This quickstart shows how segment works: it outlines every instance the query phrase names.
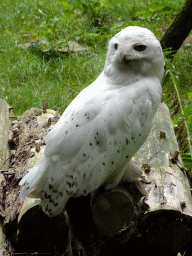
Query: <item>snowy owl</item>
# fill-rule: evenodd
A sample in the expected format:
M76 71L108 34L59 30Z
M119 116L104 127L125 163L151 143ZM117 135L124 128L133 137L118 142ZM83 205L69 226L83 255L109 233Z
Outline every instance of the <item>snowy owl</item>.
M115 187L123 180L130 182L136 180L141 173L136 171L131 166L131 158L145 141L151 128L155 113L160 103L162 90L161 89L161 82L164 71L164 60L161 45L152 32L145 28L134 26L129 26L118 33L109 41L108 50L105 63L104 70L94 82L82 91L76 97L66 109L58 122L47 135L45 140L46 144L45 153L41 159L24 177L19 184L24 185L20 193L20 197L28 196L33 197L38 197L42 199L42 209L49 216L55 216L61 213L70 197L76 197L88 194L103 185L107 189Z

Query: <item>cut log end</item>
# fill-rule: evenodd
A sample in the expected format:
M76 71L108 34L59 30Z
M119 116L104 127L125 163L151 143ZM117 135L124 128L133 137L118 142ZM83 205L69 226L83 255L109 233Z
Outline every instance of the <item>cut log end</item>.
M133 216L133 211L134 203L133 199L131 195L125 188L121 187L116 187L116 188L97 195L94 201L92 209L92 213L95 224L98 230L105 235L109 237L113 236L119 232L124 226L129 224Z

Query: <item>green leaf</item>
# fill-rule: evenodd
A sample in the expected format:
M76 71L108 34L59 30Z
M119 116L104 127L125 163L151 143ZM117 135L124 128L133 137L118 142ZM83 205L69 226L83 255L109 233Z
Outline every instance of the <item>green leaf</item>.
M173 125L177 125L177 124L179 121L179 119L174 119L176 120L172 120Z
M83 32L80 28L79 30L74 33L79 36L83 34Z
M64 1L62 1L62 3L64 7L64 8L68 9L68 3Z
M182 158L182 159L184 166L188 166L192 167L192 159L190 158Z
M66 10L68 11L65 11L65 14L66 18L71 18L69 17L73 14L70 10Z
M191 99L192 99L192 92L187 92L188 97Z
M192 105L187 105L189 106L184 107L183 112L184 110L184 114L186 117L190 115L191 113L192 115Z
M93 27L92 32L92 33L96 33L96 32L98 28L97 27Z
M139 11L141 12L136 12L135 15L142 15L148 13L148 11Z
M165 8L165 6L158 6L154 8L153 7L153 11L157 11L161 10Z
M151 7L150 9L149 7L148 12L154 12L154 11Z
M160 12L159 15L170 14L173 12L171 11L162 11L164 12Z
M143 17L146 18L151 17L155 14L151 12L147 12L146 15L145 13Z

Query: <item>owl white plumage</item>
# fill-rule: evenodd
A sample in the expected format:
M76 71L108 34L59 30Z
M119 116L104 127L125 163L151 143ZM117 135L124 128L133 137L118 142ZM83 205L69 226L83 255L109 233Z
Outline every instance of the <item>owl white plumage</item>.
M134 26L131 26L124 29L114 36L109 42L108 51L103 72L100 75L93 83L86 88L72 101L63 114L58 122L46 137L46 146L44 155L41 159L24 177L19 184L24 185L20 193L20 197L29 196L42 198L42 209L49 216L56 216L63 210L69 198L88 194L103 185L108 189L117 186L121 180L125 180L132 182L137 179L140 174L133 168L129 167L131 158L145 141L151 128L155 113L160 103L161 97L161 81L164 71L164 60L161 45L152 32L147 29Z

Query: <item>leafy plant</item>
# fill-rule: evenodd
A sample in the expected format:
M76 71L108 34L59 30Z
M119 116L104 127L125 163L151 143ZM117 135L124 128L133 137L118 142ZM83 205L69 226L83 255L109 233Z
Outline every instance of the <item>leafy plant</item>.
M180 254L182 253L178 253L177 256L185 256L186 252L185 251L183 255Z
M170 49L166 49L164 52L165 58L166 70L163 83L163 98L166 102L168 105L170 110L173 123L175 130L176 135L181 153L182 158L184 165L190 168L191 170L192 164L192 151L190 131L190 127L192 127L192 106L191 104L183 107L178 87L179 81L180 83L179 78L175 69L175 67L172 62L168 59L165 57L170 54ZM187 93L189 97L192 97L192 93Z
M69 6L74 5L78 8L82 10L82 15L86 15L88 19L93 27L98 27L102 26L106 23L109 18L111 14L113 9L112 6L110 6L109 2L105 0L80 0L78 1L72 0L69 2Z
M171 10L164 5L159 5L159 6L152 8L148 8L148 10L144 11L140 11L135 13L135 15L137 15L141 18L139 19L150 21L155 20L157 22L162 22L162 18L160 17L172 14L172 10Z

